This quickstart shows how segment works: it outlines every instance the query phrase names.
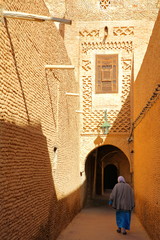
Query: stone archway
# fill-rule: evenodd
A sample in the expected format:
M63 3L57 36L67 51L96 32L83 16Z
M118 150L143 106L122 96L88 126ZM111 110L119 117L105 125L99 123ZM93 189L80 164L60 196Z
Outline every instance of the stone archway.
M127 182L132 185L132 176L130 170L130 165L129 161L127 157L122 150L112 145L104 145L95 149L91 152L88 154L85 165L86 181L86 192L87 198L93 199L97 196L104 196L105 194L105 190L108 189L112 189L116 183L118 175L121 175L125 177L126 181Z

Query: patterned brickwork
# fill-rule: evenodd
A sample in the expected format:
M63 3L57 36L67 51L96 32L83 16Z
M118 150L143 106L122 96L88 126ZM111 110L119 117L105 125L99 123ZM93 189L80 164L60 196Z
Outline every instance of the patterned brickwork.
M0 177L1 181L0 194L1 209L0 228L0 239L6 240L55 239L61 230L70 222L73 217L80 209L80 192L79 165L77 153L79 148L79 143L77 135L78 127L78 119L75 112L78 105L78 97L73 102L73 98L66 96L65 92L77 92L73 70L45 70L45 64L70 64L63 41L54 24L50 22L42 22L12 19L8 19L0 23L0 113ZM25 12L49 16L48 11L43 1L39 0L27 1L29 0L15 1L6 0L0 2L6 10ZM56 166L55 168L54 147L58 149ZM73 149L73 142L75 145Z
M87 71L91 70L91 66L89 65L91 65L91 61L89 60L82 60L82 68L86 71Z
M101 9L104 10L108 10L109 6L116 8L119 7L123 7L123 9L125 5L124 0L99 0L99 4Z
M130 64L132 64L131 59L128 59L122 58L122 69L126 71L129 70L131 70L132 65Z
M81 31L80 30L79 35L82 37L99 37L99 30L94 30L90 31L85 30Z
M75 0L77 1L71 0L44 0L50 8L51 14L63 17L65 15L69 19L74 19L74 21L104 21L109 22L107 21L140 20L147 20L149 19L155 21L158 11L157 4L157 0L148 1L144 0L139 1L137 0L95 0ZM64 10L66 6L67 11ZM86 24L84 22L84 27Z
M91 111L92 98L91 93L92 89L91 76L87 77L84 77L83 80L83 93L84 99L83 103L84 111Z
M121 36L134 35L134 27L132 26L128 27L114 27L113 30L113 35L116 36Z
M92 98L92 94L94 91L93 86L94 76L95 72L92 66L92 58L90 58L92 51L99 50L99 54L100 52L105 49L107 54L107 50L116 50L120 51L122 55L121 59L121 63L123 74L121 77L122 79L121 102L121 106L122 106L120 110L108 110L107 113L109 123L111 124L110 133L128 133L130 129L130 96L129 97L130 91L131 81L132 59L132 41L128 42L118 42L120 41L102 43L96 40L97 39L91 41L89 34L87 38L80 34L81 38L82 60L82 65L81 69L82 73L82 78L83 110L83 133L91 134L95 134L102 131L101 126L104 121L104 110L100 109L101 110L92 110L93 101ZM89 31L85 30L85 32L94 32L93 30Z
M100 0L100 7L103 9L107 9L107 8L110 4L111 1L109 0Z
M125 103L130 91L131 81L131 76L129 75L123 75L122 84L122 91L121 100L123 104Z
M109 5L110 6L115 8L119 7L124 8L130 8L128 9L132 8L136 9L138 11L147 9L148 6L149 8L149 4L153 6L151 7L155 6L156 3L155 2L149 3L148 2L144 0L138 1L139 0L134 0L129 2L125 0L99 0L99 4L101 9L106 10L108 10Z
M2 239L23 239L25 234L25 239L29 239L37 235L39 228L43 228L43 235L44 237L48 230L44 228L49 224L48 219L48 208L50 208L50 203L52 196L56 201L55 192L51 171L50 160L48 155L47 144L45 137L32 128L31 132L27 129L19 127L13 124L8 124L2 121L0 122L1 144L1 196L1 224L0 231Z
M128 42L121 41L123 42L118 41L117 43L117 41L107 42L96 42L92 41L94 42L83 42L82 45L82 51L83 53L87 53L87 52L95 49L95 50L99 49L97 50L107 50L112 49L110 50L117 49L115 50L119 49L123 49L128 52L132 52L133 46L133 45L132 41L126 41Z

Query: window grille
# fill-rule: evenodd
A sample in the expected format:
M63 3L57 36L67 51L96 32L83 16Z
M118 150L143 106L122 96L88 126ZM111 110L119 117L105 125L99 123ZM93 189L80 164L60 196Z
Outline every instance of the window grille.
M95 88L95 92L98 93L117 93L118 91L118 55L116 54L112 54L114 55L96 55L96 69Z
M103 9L107 9L110 4L110 0L100 0L100 7Z

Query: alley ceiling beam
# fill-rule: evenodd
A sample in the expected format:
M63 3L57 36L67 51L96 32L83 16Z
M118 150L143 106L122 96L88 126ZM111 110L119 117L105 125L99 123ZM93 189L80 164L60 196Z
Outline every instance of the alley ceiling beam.
M83 113L83 111L79 110L74 111L77 113Z
M74 69L75 67L76 66L70 65L45 65L45 69Z
M79 94L77 93L70 93L66 92L66 95L71 96L79 96Z
M61 18L56 18L51 16L51 17L39 15L32 14L20 12L12 11L3 10L2 8L1 13L2 17L18 19L26 20L37 21L49 21L60 22L62 23L71 25L73 21L65 19Z

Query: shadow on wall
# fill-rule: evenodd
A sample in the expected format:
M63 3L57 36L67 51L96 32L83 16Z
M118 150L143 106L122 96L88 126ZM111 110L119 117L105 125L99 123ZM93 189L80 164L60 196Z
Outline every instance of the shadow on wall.
M97 127L97 136L94 141L95 147L100 146L104 146L102 145L108 144L108 137L113 134L126 134L126 143L129 144L129 148L130 153L133 153L133 150L132 141L129 142L128 140L131 136L132 128L132 124L131 103L131 91L130 91L123 104L116 118L109 129L109 131L105 139L102 138L100 134L100 126L103 124L99 124ZM119 147L118 144L115 146ZM109 118L108 121L109 123ZM104 123L104 120L103 121Z
M18 68L17 60L16 59L14 47L13 45L11 36L9 31L7 19L5 17L4 19L4 23L6 31L10 45L10 47L13 59L13 63L15 68L15 73L16 71L17 78L19 82L20 87L23 99L26 112L28 124L30 122L30 118L29 116L28 109L26 101L26 99L23 88L22 83L22 82Z
M112 127L109 130L109 132L110 134L115 133L124 133L128 134L130 133L131 123L131 100L130 100L131 98L130 93L129 93L118 114L113 124L112 123Z
M0 233L1 239L18 239L31 240L29 239L38 240L55 239L71 220L80 209L80 197L79 199L80 189L79 189L70 195L58 201L56 196L56 192L53 179L50 160L45 136L42 133L41 129L37 130L39 128L20 127L14 124L7 123L3 121L0 121L0 132L1 138L0 142L1 150L0 158L1 164L1 186L0 190L1 202L1 215L0 224L1 228Z

